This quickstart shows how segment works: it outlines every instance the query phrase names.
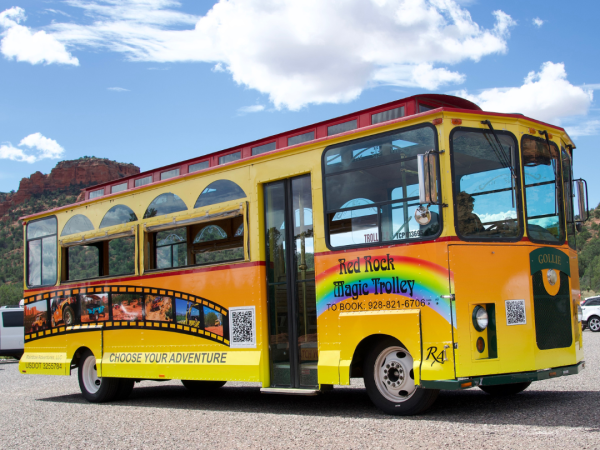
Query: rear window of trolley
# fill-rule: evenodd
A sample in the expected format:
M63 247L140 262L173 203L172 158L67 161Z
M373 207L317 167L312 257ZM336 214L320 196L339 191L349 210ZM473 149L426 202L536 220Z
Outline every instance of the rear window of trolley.
M50 217L33 221L27 224L26 237L27 284L30 287L55 285L57 280L57 221L55 217Z

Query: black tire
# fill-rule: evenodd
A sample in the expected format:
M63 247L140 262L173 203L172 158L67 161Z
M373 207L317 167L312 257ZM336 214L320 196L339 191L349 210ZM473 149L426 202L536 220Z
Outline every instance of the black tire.
M386 338L373 347L365 360L363 367L364 381L367 392L372 402L381 410L387 414L403 416L416 415L422 413L434 403L440 390L425 389L410 383L414 378L412 368L412 356L398 341L392 338ZM382 394L378 385L386 382L375 379L381 376L380 371L386 360L376 368L376 362L387 354L392 356L394 355L401 360L408 357L406 367L396 370L396 374L401 373L401 380L398 384L411 390L410 394L404 390L400 390L398 395L388 391L387 397ZM406 398L401 398L404 391Z
M492 396L508 396L515 395L525 390L530 386L531 382L523 382L517 383L503 385L483 386L479 386L481 390Z
M92 403L101 403L110 401L114 399L117 393L119 386L119 379L105 377L96 379L101 384L93 383L99 387L95 391L86 386L86 384L92 384L89 376L88 378L84 372L88 375L95 371L95 366L96 362L95 357L91 351L86 350L81 357L79 363L78 378L81 391L85 399ZM93 365L93 369L89 366Z
M587 323L587 328L588 328L593 332L599 332L600 330L600 317L596 316L592 316L588 318Z
M126 400L130 395L134 388L135 383L135 379L129 379L123 378L118 380L119 381L119 385L115 396L115 400L119 401L120 400Z
M209 393L214 391L220 388L226 384L226 381L215 381L193 380L181 380L182 383L188 390L199 393Z
M62 317L63 315L63 321L66 326L74 325L75 323L75 315L73 310L70 306L66 306L64 307Z

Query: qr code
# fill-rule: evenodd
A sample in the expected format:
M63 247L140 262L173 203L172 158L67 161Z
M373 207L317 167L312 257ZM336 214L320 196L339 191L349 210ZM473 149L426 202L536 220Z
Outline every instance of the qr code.
M521 325L526 324L525 300L506 300L505 303L506 307L506 311L507 325Z
M230 308L230 348L256 348L255 317L255 306L251 307L236 307Z

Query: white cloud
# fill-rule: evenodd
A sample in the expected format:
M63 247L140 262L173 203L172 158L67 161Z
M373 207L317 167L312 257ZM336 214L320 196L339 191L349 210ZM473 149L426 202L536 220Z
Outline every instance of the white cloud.
M68 52L63 44L52 35L42 30L34 33L28 28L19 23L26 19L24 9L17 7L13 7L0 13L0 27L4 29L1 34L0 50L7 59L14 59L35 64L45 63L49 64L53 63L75 65L79 65L79 61Z
M456 72L450 71L444 68L434 68L431 64L425 63L414 66L405 65L391 66L377 70L373 76L373 81L384 84L407 87L420 87L431 90L435 90L441 85L453 83L459 84L464 82L465 76Z
M542 19L538 18L534 18L533 21L532 21L535 26L539 28L544 24L544 21Z
M261 105L251 105L253 106L248 106L240 107L238 110L239 113L243 113L243 114L247 113L251 113L260 112L264 110L265 110L265 106Z
M571 137L591 136L600 134L600 120L589 120L584 122L577 125L569 126L565 126L566 130Z
M0 159L9 159L15 161L32 163L36 162L36 158L32 155L28 155L21 149L13 147L11 143L0 145Z
M108 90L118 92L128 92L131 90L123 88L119 87L109 87Z
M0 145L0 159L8 159L21 162L34 163L42 159L59 159L64 153L64 148L58 144L55 140L46 138L40 132L31 134L21 140L18 147L25 147L36 150L35 152L27 151L26 149L14 147L12 144L8 143Z
M64 154L64 148L59 145L55 140L44 137L41 133L37 132L38 133L31 134L21 140L18 146L25 146L30 148L34 148L38 150L38 159L50 158L51 159L58 159Z
M179 2L171 0L66 0L70 6L81 8L91 20L90 24L54 23L47 28L58 41L71 46L100 48L125 54L130 60L160 62L209 62L215 71L227 71L237 83L268 95L277 108L298 109L308 104L354 100L365 88L383 84L434 89L447 84L463 82L465 76L446 67L467 60L477 61L487 55L506 52L510 28L515 25L513 19L501 11L494 11L495 23L491 29L482 28L474 21L463 5L469 2L453 0L318 0L276 0L219 0L204 17L196 17L176 11Z
M536 119L554 124L560 124L562 118L586 114L593 99L593 90L572 85L567 79L567 74L563 63L545 62L539 72L532 71L525 77L523 85L518 87L485 89L477 95L469 94L465 89L455 94L464 97L478 104L483 110L508 113L521 113Z
M71 17L70 15L60 10L50 9L46 9L45 11L55 14L59 14L67 17Z

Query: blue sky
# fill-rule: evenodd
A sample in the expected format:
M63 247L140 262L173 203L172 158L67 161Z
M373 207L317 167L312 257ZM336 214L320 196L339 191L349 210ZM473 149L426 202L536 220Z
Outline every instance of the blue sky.
M596 1L573 2L571 10L559 1L345 0L232 0L219 2L160 0L0 0L0 191L17 190L20 179L36 171L48 173L59 160L91 155L135 164L146 170L418 93L458 93L473 100L487 110L519 112L566 127L575 142L575 175L589 180L591 205L600 203L600 177L596 176L600 114L595 98L600 85L597 19L600 7Z

